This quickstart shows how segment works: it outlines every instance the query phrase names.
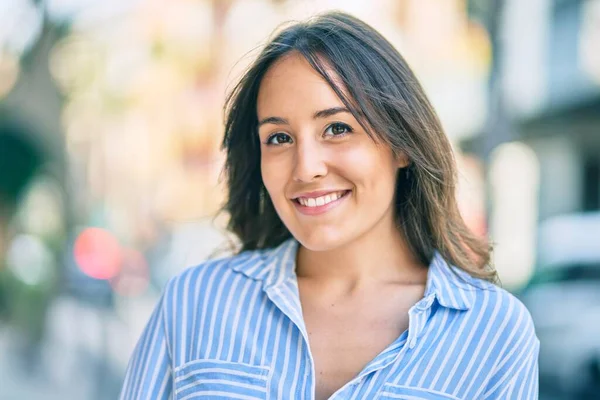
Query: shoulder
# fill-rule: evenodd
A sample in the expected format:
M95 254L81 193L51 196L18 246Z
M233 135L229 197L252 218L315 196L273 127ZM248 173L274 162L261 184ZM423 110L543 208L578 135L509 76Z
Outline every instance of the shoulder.
M172 300L176 299L180 301L193 295L197 298L200 293L210 293L215 287L225 287L230 282L250 279L258 282L257 277L249 272L254 271L259 274L265 263L265 250L253 250L226 257L208 260L186 269L169 280L164 289L163 296L166 300Z
M516 296L500 286L491 283L474 277L467 277L468 287L462 288L471 298L472 302L469 314L494 333L493 337L498 344L504 344L501 352L505 353L510 350L514 351L518 348L535 348L539 341L536 335L535 328L530 312L522 302Z
M468 320L470 324L479 326L491 327L495 332L510 335L516 330L518 334L535 335L532 317L523 303L514 295L500 286L476 277L472 276L465 271L455 266L440 261L439 264L432 263L432 285L437 289L442 305L464 311L461 318Z
M176 287L182 287L197 284L204 279L214 279L231 277L235 277L241 275L247 278L256 278L254 274L248 273L253 271L259 272L265 261L267 250L252 250L250 251L245 251L235 255L205 261L195 266L189 267L182 272L171 279L167 286Z
M505 390L513 390L514 385L528 384L532 385L535 380L535 373L539 355L540 343L535 331L535 327L530 313L523 303L514 295L502 287L473 278L474 283L479 284L473 292L473 302L470 311L470 319L478 322L473 326L474 340L468 345L472 357L482 362L488 367L485 376L485 384L481 388L484 392L483 397L478 394L474 398L504 398L511 395Z

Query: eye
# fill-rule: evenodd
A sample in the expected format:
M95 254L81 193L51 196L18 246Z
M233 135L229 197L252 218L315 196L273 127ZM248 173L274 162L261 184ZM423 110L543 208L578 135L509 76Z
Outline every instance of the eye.
M271 135L267 138L266 144L269 145L279 145L292 142L292 140L290 136L284 133L275 133Z
M328 127L325 132L330 134L332 136L343 136L347 134L352 132L352 128L349 125L342 123L337 122L330 125Z

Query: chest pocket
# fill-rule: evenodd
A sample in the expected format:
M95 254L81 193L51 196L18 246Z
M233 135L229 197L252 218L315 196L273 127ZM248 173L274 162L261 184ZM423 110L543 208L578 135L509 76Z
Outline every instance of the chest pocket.
M175 369L174 374L174 400L204 399L209 400L239 399L254 400L263 400L267 398L267 391L269 368L267 367L216 360L196 360L187 363Z
M397 399L406 400L462 400L452 395L429 389L390 384L386 383L380 393L379 400L386 400Z

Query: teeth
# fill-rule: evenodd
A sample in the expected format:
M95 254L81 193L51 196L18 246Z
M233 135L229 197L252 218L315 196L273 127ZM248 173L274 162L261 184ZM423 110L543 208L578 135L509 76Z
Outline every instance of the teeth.
M297 199L300 204L304 206L311 207L323 206L324 205L334 201L340 198L345 192L334 192L336 193L331 193L327 195L315 198L308 198L302 197Z

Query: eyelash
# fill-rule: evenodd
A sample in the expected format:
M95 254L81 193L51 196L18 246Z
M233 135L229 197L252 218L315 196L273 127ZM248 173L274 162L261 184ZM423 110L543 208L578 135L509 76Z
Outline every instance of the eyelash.
M325 133L331 129L335 126L345 128L346 132L340 134L334 135L330 135L336 138L343 137L353 132L353 129L348 125L344 123L339 122L335 122L327 126ZM273 143L271 142L273 138L283 135L290 139L289 135L281 132L277 132L270 135L266 140L265 144L269 146L278 146L286 143Z

